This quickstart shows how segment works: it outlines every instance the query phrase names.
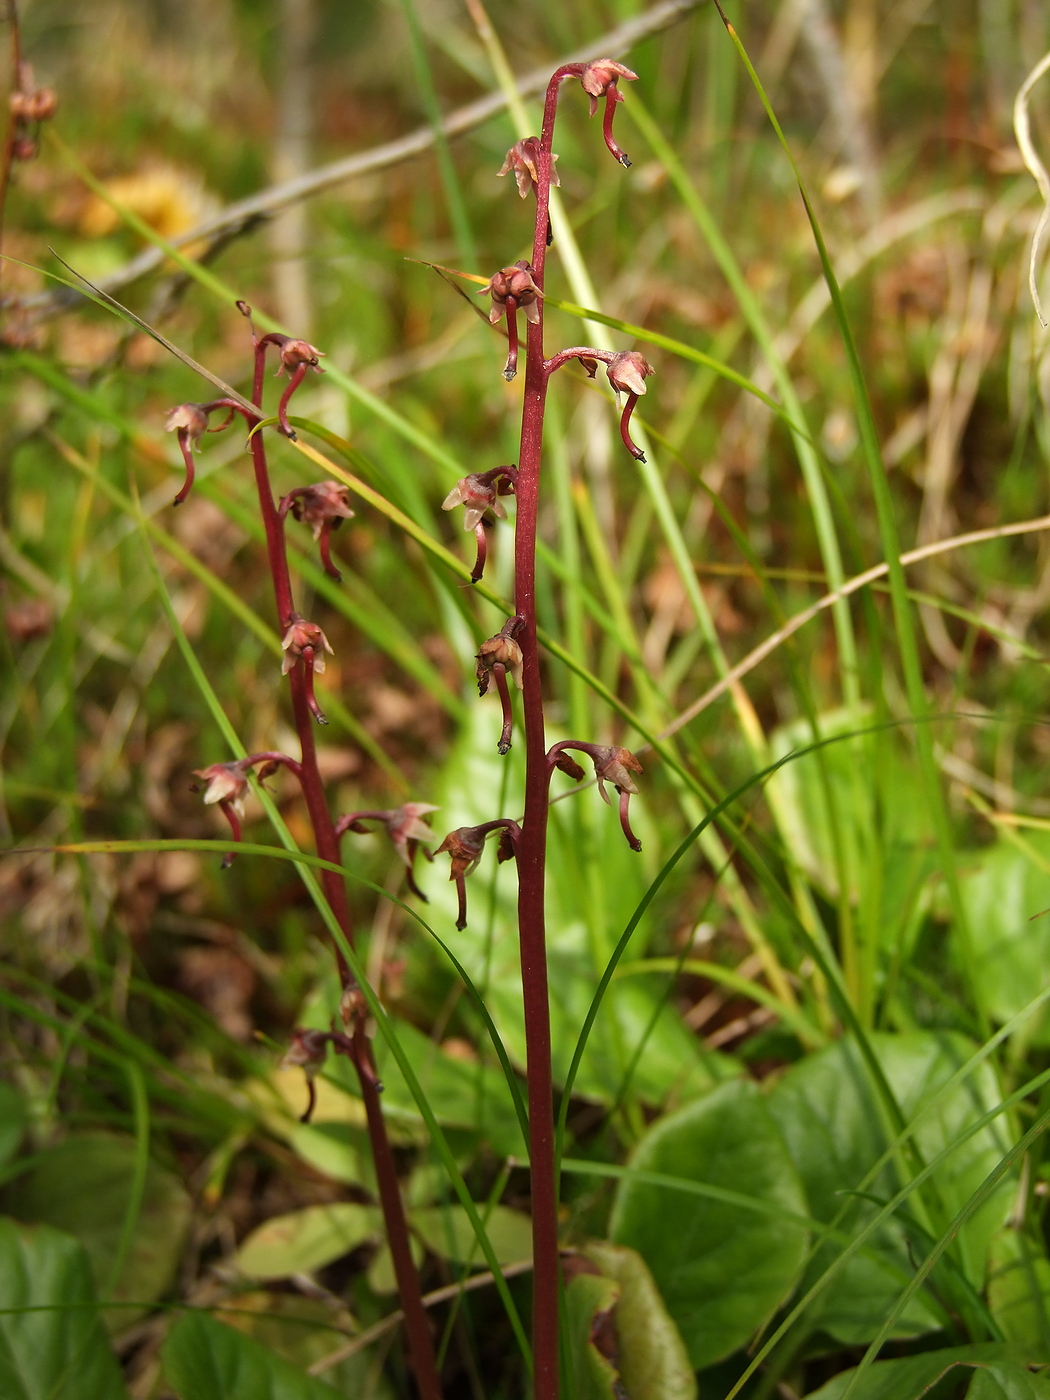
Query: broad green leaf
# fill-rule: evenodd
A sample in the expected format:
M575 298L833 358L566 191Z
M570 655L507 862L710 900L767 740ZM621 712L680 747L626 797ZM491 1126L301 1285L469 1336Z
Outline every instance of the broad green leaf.
M0 1082L0 1168L4 1167L14 1156L21 1142L26 1118L26 1107L24 1099L15 1089L6 1083Z
M4 1211L26 1222L50 1224L78 1238L86 1248L98 1287L104 1287L120 1245L135 1160L134 1140L102 1132L86 1132L69 1136L61 1145L44 1153L32 1170L11 1183L0 1196ZM148 1166L141 1208L131 1245L111 1300L148 1304L165 1294L174 1280L190 1220L191 1204L185 1189L173 1174L151 1161ZM116 1328L126 1326L142 1312L128 1308L107 1314L107 1324Z
M348 1311L327 1299L305 1297L296 1292L260 1291L234 1295L227 1309L217 1309L213 1317L246 1335L300 1370L307 1370L339 1349L360 1327ZM324 1370L323 1380L345 1397L368 1396L373 1400L394 1400L394 1392L387 1377L375 1375L376 1346L363 1348Z
M1045 1245L1023 1232L1011 1227L992 1236L988 1264L987 1298L990 1309L1005 1338L1028 1363L1046 1365L1050 1360L1050 1268Z
M90 1263L82 1245L68 1235L47 1226L29 1228L0 1217L0 1394L7 1400L126 1400L126 1390L97 1310Z
M969 1400L1049 1400L1050 1380L1033 1374L1002 1344L984 1344L926 1352L902 1359L877 1362L869 1367L854 1394L857 1400L918 1400L955 1368L975 1368L976 1372L968 1391ZM854 1375L851 1369L840 1373L811 1395L807 1400L839 1400Z
M714 1200L684 1195L670 1188L627 1178L618 1187L610 1228L610 1238L641 1253L683 1338L694 1368L710 1365L742 1346L769 1313L788 1296L803 1264L807 1230L795 1220L762 1215ZM647 1133L632 1156L630 1166L637 1171L674 1176L744 1193L782 1208L787 1217L807 1214L803 1188L761 1092L752 1082L733 1081L659 1121Z
M392 1254L388 1244L384 1243L370 1262L367 1271L367 1278L370 1288L379 1295L391 1295L397 1293L397 1283ZM415 1236L410 1236L410 1248L413 1260L417 1268L422 1264L425 1253L423 1245Z
M312 1378L253 1339L203 1313L186 1313L173 1328L161 1350L163 1377L182 1400L335 1400L339 1393L322 1381Z
M975 958L988 1013L998 1022L1005 1022L1030 1000L1034 989L1050 981L1050 917L1040 917L1050 906L1050 833L1028 832L1024 838L1035 854L1035 859L1005 839L959 860L961 893L972 934ZM1041 1046L1050 1043L1050 1014L1044 1009L1027 1027L1024 1038Z
M696 1376L680 1334L664 1303L650 1271L638 1252L625 1246L594 1240L581 1251L604 1275L619 1284L621 1295L614 1316L618 1347L618 1368L623 1387L632 1400L697 1400Z
M236 1267L249 1278L274 1279L301 1273L310 1273L325 1266L380 1233L382 1226L381 1214L374 1208L350 1203L335 1203L309 1207L270 1219L253 1231L242 1244L236 1255Z
M410 1225L432 1252L457 1264L473 1263L478 1268L486 1264L479 1251L473 1229L462 1208L456 1205L420 1207L410 1212ZM479 1203L478 1208L497 1258L502 1266L532 1258L532 1225L528 1217L507 1207L497 1205L486 1215L484 1206Z
M613 1317L622 1289L613 1279L604 1276L584 1273L572 1278L566 1288L566 1306L570 1360L577 1400L619 1400L617 1389L619 1374L615 1359L616 1344Z
M795 1064L770 1094L769 1105L806 1190L811 1215L824 1222L837 1218L850 1192L862 1190L883 1201L902 1185L897 1170L888 1165L870 1182L867 1175L884 1151L888 1139L878 1101L854 1042L845 1038ZM873 1239L871 1249L847 1262L837 1284L823 1295L813 1321L834 1338L850 1345L870 1341L914 1269L903 1223L882 1226ZM961 1036L918 1032L905 1035L873 1034L872 1045L907 1122L974 1050ZM986 1064L970 1080L945 1096L916 1130L915 1143L924 1161L944 1150L960 1130L1000 1100L994 1071ZM935 1198L950 1219L1005 1151L1002 1129L990 1127L974 1136L935 1173ZM1012 1188L1007 1184L962 1231L957 1245L961 1265L974 1287L982 1286L989 1235L1002 1224ZM916 1335L940 1326L940 1313L930 1301L918 1297L899 1321L896 1336ZM857 1199L838 1226L854 1232L878 1209L872 1201ZM833 1257L834 1246L827 1245L810 1265L805 1282L808 1287Z

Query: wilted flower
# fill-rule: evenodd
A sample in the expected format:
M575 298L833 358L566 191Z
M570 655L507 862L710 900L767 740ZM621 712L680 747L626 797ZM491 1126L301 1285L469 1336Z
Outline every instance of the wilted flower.
M306 1124L310 1121L316 1104L316 1089L314 1081L325 1062L329 1042L333 1039L332 1034L318 1029L298 1028L293 1031L289 1045L281 1061L281 1067L300 1068L304 1070L307 1083L308 1097L307 1106L299 1121Z
M349 505L350 493L348 486L329 480L304 487L296 488L281 500L277 513L283 518L290 509L295 519L311 526L314 540L320 540L320 553L326 572L335 579L341 579L341 574L331 561L330 550L330 533L339 527L343 519L353 519L354 513Z
M499 634L483 642L476 656L476 676L480 697L488 692L490 681L494 680L500 697L503 715L503 727L498 744L499 754L506 754L511 748L513 720L513 712L505 675L509 670L520 690L523 684L522 677L523 658L521 648L514 638L522 625L522 619L516 615L505 623Z
M535 189L539 182L538 163L540 148L539 138L533 136L519 140L508 150L503 166L497 174L502 177L513 171L515 176L520 196L526 199L531 189ZM551 154L551 184L555 186L561 185L555 166L559 156Z
M507 519L507 512L498 496L513 493L517 475L515 467L501 466L484 473L473 473L459 480L442 503L442 509L448 511L461 504L465 507L464 530L474 530L477 542L477 556L470 580L475 583L482 577L487 553L484 517L489 509L500 519Z
M435 834L421 818L439 809L435 804L411 802L394 809L356 811L341 817L335 825L336 836L341 836L348 831L366 835L368 828L362 824L367 821L375 821L384 825L395 848L406 867L408 884L413 893L427 903L427 897L418 887L414 878L414 861L417 849L422 844L427 860L433 859L427 847L435 840Z
M565 772L576 781L583 777L583 771L577 763L566 755L564 750L571 748L587 754L592 760L599 789L604 802L611 803L604 784L611 783L619 795L619 815L622 829L631 849L641 851L641 843L631 830L628 813L629 797L639 791L630 773L642 773L642 765L634 754L621 746L604 746L576 740L563 740L553 745L547 756L549 764Z
M522 683L522 669L523 659L521 649L516 640L501 633L483 642L476 656L476 677L480 695L484 696L487 692L496 666L502 666L504 673L509 671L520 690Z
M465 879L476 869L482 855L486 838L497 830L501 832L500 845L500 861L512 858L514 854L514 843L521 831L516 822L508 819L497 819L477 826L459 828L449 833L437 850L436 854L449 853L451 862L450 879L457 883L458 905L457 929L464 929L467 923Z
M326 357L326 354L302 339L284 339L279 349L280 363L275 377L281 377L286 369L292 374L300 368L311 368L318 373L325 373L318 363L319 358Z
M323 674L325 670L325 653L335 654L321 628L316 624L307 621L295 614L282 640L282 648L285 654L282 664L282 674L288 674L299 660L303 658L306 651L310 651L310 668L313 673Z

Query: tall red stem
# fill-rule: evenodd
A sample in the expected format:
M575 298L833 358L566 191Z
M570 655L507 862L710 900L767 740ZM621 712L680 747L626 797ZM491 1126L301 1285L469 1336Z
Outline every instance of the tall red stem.
M550 1020L545 932L545 868L549 784L541 679L536 632L535 551L547 377L543 347L543 301L540 297L538 320L528 324L523 410L516 489L515 564L515 610L525 623L516 636L522 652L522 685L526 763L525 802L517 853L519 886L518 917L526 1043L533 1244L533 1355L535 1400L557 1400L559 1388L558 1349L559 1312L558 1193L556 1177ZM551 148L559 84L568 73L559 68L548 85L539 154L536 217L532 265L533 282L543 290L551 167Z
M432 1339L411 1250L407 1222L398 1185L394 1160L379 1100L379 1082L371 1046L359 1021L353 1039L353 1061L361 1087L385 1227L404 1315L410 1362L422 1400L442 1400ZM313 830L317 854L333 864L340 865L340 849L318 764L306 664L302 661L289 672L294 720L301 747L300 783ZM294 608L282 522L270 486L262 432L255 430L250 442L280 629L284 632L291 624ZM322 870L321 881L328 903L348 942L354 942L353 921L343 879L333 871ZM344 992L354 986L354 979L339 948L335 950ZM253 401L261 404L263 355L257 352Z

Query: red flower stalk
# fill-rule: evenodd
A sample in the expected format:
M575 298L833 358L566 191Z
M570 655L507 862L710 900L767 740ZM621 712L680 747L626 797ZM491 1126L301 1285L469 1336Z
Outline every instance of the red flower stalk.
M173 505L178 506L187 498L195 479L195 466L192 455L194 451L200 452L200 441L208 427L208 412L204 406L196 403L184 403L169 410L166 431L177 431L179 444L185 464L186 472L184 484L174 499Z
M449 853L451 862L450 879L457 884L458 906L457 929L461 931L467 927L467 906L465 880L478 867L487 837L497 831L501 832L500 843L497 858L501 862L515 857L520 829L515 821L508 819L497 819L476 826L459 828L449 833L434 854Z
M421 845L428 861L434 859L427 846L435 840L435 834L420 818L439 809L435 804L421 803L407 803L395 809L358 811L340 817L335 825L335 833L338 838L348 831L366 835L368 829L362 822L379 822L384 826L406 868L406 878L410 891L424 902L428 902L428 898L417 885L414 876L414 862L416 853Z
M487 543L484 520L485 514L489 510L500 519L507 519L507 512L498 496L513 494L517 474L514 466L501 466L484 473L473 473L459 480L442 503L442 509L448 511L461 504L465 506L464 529L474 531L477 544L477 555L470 582L477 583L483 575L487 554Z
M350 492L348 487L329 480L308 486L296 488L281 500L278 507L278 515L284 519L290 509L296 520L304 522L312 527L314 541L320 541L320 554L325 571L337 581L341 580L341 572L333 565L330 555L330 535L344 520L354 518L354 511L349 507Z
M544 372L548 377L572 359L576 359L592 379L595 375L598 361L604 362L609 380L619 402L621 392L628 396L620 418L620 435L624 444L635 459L644 462L644 454L630 438L630 421L639 397L646 393L645 379L656 372L640 353L632 351L610 352L588 347L572 347L559 352L544 363Z

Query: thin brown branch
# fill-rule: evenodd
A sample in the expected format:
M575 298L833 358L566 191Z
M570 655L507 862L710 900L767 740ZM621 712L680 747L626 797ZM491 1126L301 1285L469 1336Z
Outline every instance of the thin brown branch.
M360 1351L402 1323L404 1316L402 1310L398 1309L312 1364L308 1369L308 1374L315 1376L321 1375ZM460 1283L447 1285L423 1295L422 1301L425 1307L429 1308L451 1300L466 1292L472 1291L494 1284L495 1278L493 1273L486 1271L474 1275ZM506 1265L501 1271L503 1278L512 1278L531 1271L533 1261L526 1260Z
M858 575L797 614L734 666L713 686L696 700L659 734L660 740L672 736L708 707L809 621L840 599L847 597L888 574L888 564L882 563ZM969 533L933 542L900 555L900 563L906 566L955 549L1006 537L1050 530L1050 515L1031 520ZM644 752L649 745L639 745L635 752Z
M390 142L351 155L272 186L235 203L191 229L170 238L174 247L239 232L296 202L323 193L361 175L392 166L427 152L435 143L435 129L428 125ZM563 62L584 62L607 56L617 57L645 38L675 24L700 6L701 0L662 0L647 11L573 52ZM475 128L507 108L507 97L501 92L491 93L450 113L439 127L444 136L457 136ZM165 252L152 245L124 266L99 281L98 288L113 292L164 264ZM28 298L22 305L40 315L54 314L69 305L69 294L64 290ZM517 85L521 97L533 97L545 90L552 67L548 63L522 76Z

